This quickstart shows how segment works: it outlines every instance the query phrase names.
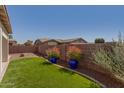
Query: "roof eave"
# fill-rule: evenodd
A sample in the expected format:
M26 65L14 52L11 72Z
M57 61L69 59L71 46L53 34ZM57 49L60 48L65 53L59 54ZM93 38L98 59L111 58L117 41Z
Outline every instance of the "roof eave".
M1 5L0 8L0 19L5 28L10 35L12 32L12 30L9 18L7 11L6 6Z

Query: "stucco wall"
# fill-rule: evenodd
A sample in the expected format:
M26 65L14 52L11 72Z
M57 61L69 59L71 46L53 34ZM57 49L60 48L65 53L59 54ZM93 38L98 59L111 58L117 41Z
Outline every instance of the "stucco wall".
M4 66L3 68L3 62L8 62L8 34L5 28L1 23L1 20L0 23L0 77L1 75L4 70L3 71Z
M8 37L8 34L5 28L1 22L0 20L0 26L2 29L2 30L7 37Z

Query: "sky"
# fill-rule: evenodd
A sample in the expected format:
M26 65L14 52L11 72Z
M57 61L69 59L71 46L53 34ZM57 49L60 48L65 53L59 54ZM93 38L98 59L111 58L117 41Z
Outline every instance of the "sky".
M35 41L36 39L43 38L62 39L77 38L81 37L82 38L89 42L94 42L94 39L97 38L103 38L107 41L112 41L112 39L115 39L116 40L118 36L118 34L120 31L123 36L124 32L124 6L88 6L84 5L80 6L48 6L43 5L39 6L7 6L8 14L10 18L11 26L12 24L13 35L14 39L18 41L19 43L23 43L28 40L32 40Z

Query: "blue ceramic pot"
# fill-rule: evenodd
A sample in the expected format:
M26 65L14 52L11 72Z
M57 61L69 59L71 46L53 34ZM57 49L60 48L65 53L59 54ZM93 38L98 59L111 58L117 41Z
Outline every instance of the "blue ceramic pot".
M78 66L78 61L74 59L70 59L69 61L69 65L71 69L76 69Z
M51 61L49 62L56 64L57 63L57 59L59 58L52 57L48 59Z

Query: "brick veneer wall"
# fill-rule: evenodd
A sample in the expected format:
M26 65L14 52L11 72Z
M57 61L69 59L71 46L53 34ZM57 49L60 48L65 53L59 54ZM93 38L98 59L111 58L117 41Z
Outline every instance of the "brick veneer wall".
M37 50L38 49L34 46L27 46L21 45L17 45L15 46L9 46L9 52L10 54L17 53L35 53Z

